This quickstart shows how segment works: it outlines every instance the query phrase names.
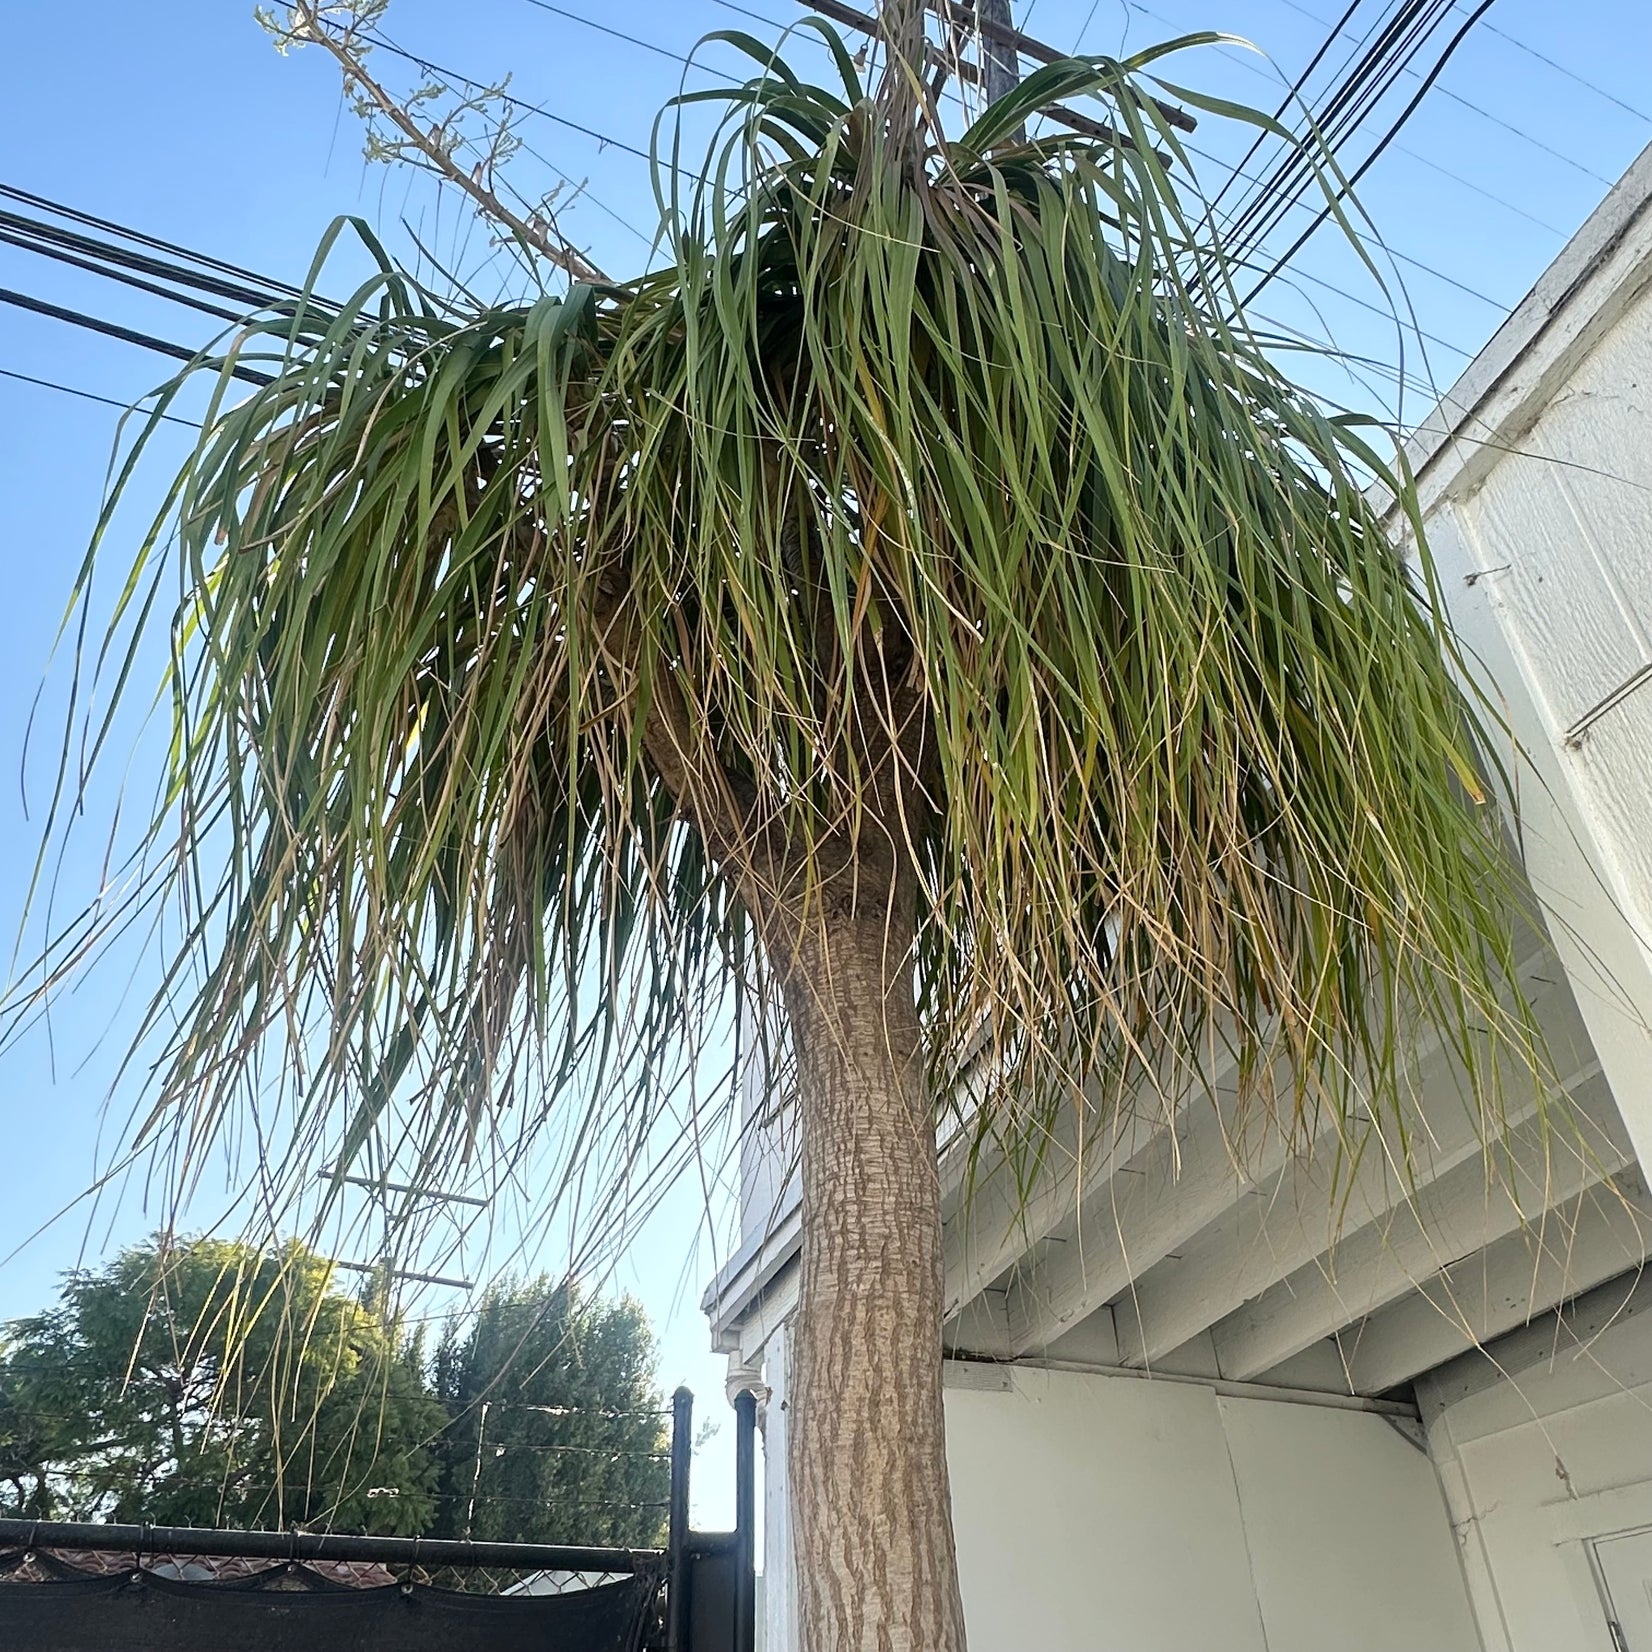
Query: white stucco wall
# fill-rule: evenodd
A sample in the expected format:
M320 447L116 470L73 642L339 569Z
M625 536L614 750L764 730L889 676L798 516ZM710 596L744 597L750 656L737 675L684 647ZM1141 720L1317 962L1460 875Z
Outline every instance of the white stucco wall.
M1506 755L1519 783L1526 866L1643 1175L1652 1162L1652 438L1652 149L1613 192L1453 394L1457 436L1433 447L1420 481L1431 540L1453 621L1494 687L1514 739ZM1597 1289L1570 1313L1504 1339L1485 1355L1468 1355L1425 1379L1419 1390L1488 1652L1612 1652L1614 1644L1587 1548L1592 1537L1652 1527L1652 1296L1630 1280ZM1583 1292L1613 1269L1604 1255L1571 1267L1573 1289Z
M1009 1391L947 1390L947 1419L959 1566L971 1652L1087 1652L1103 1647L1159 1652L1221 1647L1226 1652L1267 1652L1243 1531L1237 1491L1215 1395L1208 1388L1022 1369L1002 1374Z
M946 1399L955 1532L971 1652L1382 1652L1482 1652L1438 1479L1426 1453L1381 1415L1223 1394L1205 1384L1014 1367L950 1367ZM769 1583L764 1652L791 1652L797 1643L791 1617L785 1513L769 1500L764 1562ZM784 1366L778 1359L770 1368L769 1426L782 1414ZM777 1481L778 1451L766 1470Z
M1419 485L1444 597L1456 629L1483 672L1512 736L1504 756L1518 789L1526 867L1626 1130L1642 1166L1652 1165L1652 542L1652 160L1649 149L1448 399L1460 422L1423 465Z
M1222 1395L1203 1385L1016 1368L1002 1391L948 1388L947 1415L960 1569L972 1652L1098 1652L1410 1652L1480 1652L1437 1478L1427 1455L1380 1415Z
M1438 1461L1489 1652L1613 1652L1613 1643L1586 1553L1589 1539L1652 1526L1652 1294L1625 1283L1602 1288L1588 1323L1557 1331L1545 1326L1527 1350L1530 1366L1504 1352L1500 1363L1521 1365L1506 1376L1473 1355L1424 1382L1422 1393L1432 1451ZM1639 1296L1639 1312L1622 1312Z

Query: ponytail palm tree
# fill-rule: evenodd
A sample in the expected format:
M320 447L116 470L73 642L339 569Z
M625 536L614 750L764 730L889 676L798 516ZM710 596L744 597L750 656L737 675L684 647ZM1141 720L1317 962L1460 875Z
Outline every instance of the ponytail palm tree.
M826 31L838 83L811 86L755 41L756 78L731 94L706 176L662 167L667 264L651 274L494 309L439 301L387 262L347 305L257 321L212 368L257 367L272 382L213 412L129 578L141 591L175 528L184 590L173 629L171 786L150 835L190 921L154 1016L168 1031L154 1111L204 1141L285 1075L291 1131L337 1120L344 1159L400 1120L429 1179L481 1142L558 1126L575 1093L598 1098L569 1137L589 1160L604 1132L648 1133L663 1068L732 990L755 987L778 1012L770 1074L796 1089L804 1210L790 1461L804 1645L812 1652L963 1648L941 1415L942 1271L936 1130L947 1107L1032 1158L1061 1108L1098 1120L1141 1085L1172 1086L1222 1039L1256 1108L1363 1116L1401 1107L1399 1023L1432 1020L1487 1088L1486 1028L1515 1039L1503 843L1477 783L1477 729L1420 552L1407 570L1362 489L1374 477L1410 512L1410 485L1356 422L1321 412L1236 310L1220 239L1173 174L1177 138L1134 81L1150 57L1053 64L950 139L901 55L873 89ZM1037 108L1084 93L1111 100L1118 139L1015 139Z

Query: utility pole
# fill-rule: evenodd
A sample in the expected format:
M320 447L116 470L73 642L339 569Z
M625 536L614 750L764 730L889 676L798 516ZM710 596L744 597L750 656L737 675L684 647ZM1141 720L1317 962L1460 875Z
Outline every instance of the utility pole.
M977 57L982 69L983 89L988 106L1013 90L1020 80L1020 53L1009 37L1013 30L1011 0L976 0L976 25ZM1027 135L1026 122L1020 122L1009 136L1009 143L1024 144Z
M343 1175L328 1167L317 1171L318 1180L357 1187L382 1194L399 1193L440 1203L456 1204L486 1210L486 1201L477 1197L446 1191L437 1187L424 1187L377 1178ZM384 1280L387 1296L390 1280L402 1280L467 1291L474 1289L474 1281L426 1272L396 1268L391 1265L393 1259L388 1252L378 1263L334 1259L333 1265L340 1269L377 1276Z
M976 0L976 35L978 43L978 55L984 71L984 93L988 103L994 102L1015 88L1020 78L1019 53L1008 39L1013 29L1010 0Z
M952 38L974 37L977 62L952 61L946 66L962 80L979 85L989 103L1018 84L1023 56L1045 65L1063 60L1068 54L1013 27L1010 0L923 0L923 10L937 14L955 32ZM880 17L845 0L799 0L804 7L874 40L885 37ZM1096 141L1129 144L1130 140L1104 122L1063 104L1053 103L1038 110L1041 116ZM1147 99L1169 125L1187 133L1195 129L1196 121L1182 109L1158 98Z

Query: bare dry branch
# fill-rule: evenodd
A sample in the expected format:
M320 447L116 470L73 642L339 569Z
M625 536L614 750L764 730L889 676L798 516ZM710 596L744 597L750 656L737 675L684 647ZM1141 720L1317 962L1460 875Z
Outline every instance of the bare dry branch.
M558 232L552 219L548 230L512 211L480 178L459 166L447 148L419 128L402 104L377 82L345 39L341 39L317 10L312 0L294 0L292 10L297 22L294 37L321 45L339 64L348 83L353 83L386 117L439 175L463 191L483 212L576 281L601 284L609 278Z

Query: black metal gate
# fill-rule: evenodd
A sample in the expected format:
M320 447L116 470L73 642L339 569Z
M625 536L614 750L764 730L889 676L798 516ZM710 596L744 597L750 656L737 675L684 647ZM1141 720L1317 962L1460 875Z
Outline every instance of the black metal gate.
M278 1532L0 1520L0 1652L364 1652L641 1652L753 1652L755 1628L754 1532L755 1398L748 1392L736 1399L736 1527L731 1533L693 1532L687 1518L693 1396L681 1389L674 1397L668 1546L663 1551ZM558 1593L486 1593L440 1586L430 1580L485 1570L576 1580ZM270 1564L231 1578L197 1581L159 1557L219 1557ZM54 1558L64 1552L131 1558L131 1565L90 1576ZM382 1571L388 1581L370 1588L338 1581L339 1562Z

